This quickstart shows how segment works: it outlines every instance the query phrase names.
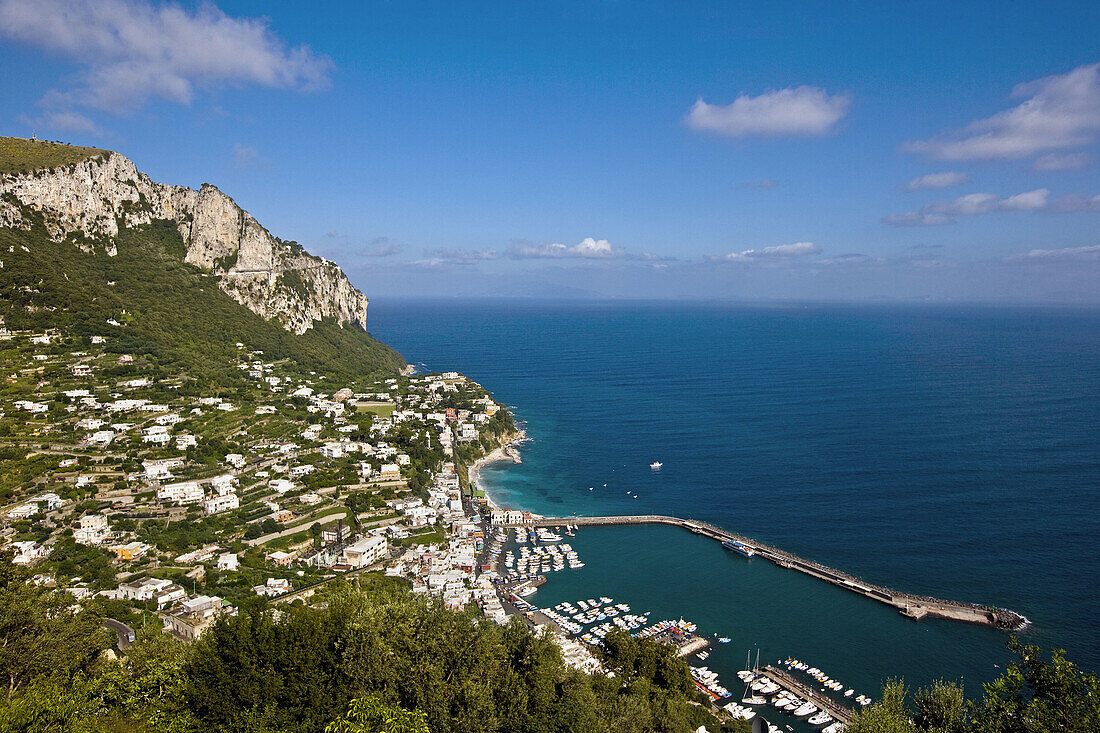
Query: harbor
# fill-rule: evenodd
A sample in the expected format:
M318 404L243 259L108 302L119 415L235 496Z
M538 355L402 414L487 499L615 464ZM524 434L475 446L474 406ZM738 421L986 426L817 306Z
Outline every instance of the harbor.
M619 524L604 518L571 518L567 521L530 516L531 521L518 526L487 525L486 565L495 569L495 584L509 612L522 616L531 626L547 626L561 639L563 653L577 668L594 669L599 668L599 648L608 634L615 630L670 646L688 662L692 679L699 691L709 697L714 712L737 719L768 721L769 731L781 730L771 721L833 733L840 733L855 716L854 707L869 704L872 699L845 687L815 668L790 658L772 665L754 665L736 673L744 687L744 695L734 679L720 679L718 671L703 665L718 646L730 643L730 638L702 634L694 623L683 618L653 621L649 610L639 612L607 595L561 601L540 607L529 598L548 580L541 572L559 572L584 567L576 550L564 539L575 540L582 525ZM727 550L746 557L756 557L759 545L740 539L715 536Z
M797 556L772 546L735 534L709 523L661 515L636 515L581 517L547 517L526 513L517 521L496 521L498 513L502 519L515 520L519 512L494 512L494 526L501 528L521 528L527 530L561 527L661 524L679 527L722 543L735 543L743 549L736 550L741 554L762 557L781 567L794 570L895 608L904 615L915 620L927 617L934 617L988 626L1008 630L1018 630L1027 624L1026 618L1012 611L979 604L952 601L906 593L869 583L849 574Z

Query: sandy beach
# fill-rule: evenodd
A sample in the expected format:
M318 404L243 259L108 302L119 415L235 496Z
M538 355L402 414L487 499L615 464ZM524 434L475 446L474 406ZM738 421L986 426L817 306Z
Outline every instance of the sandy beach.
M496 448L488 454L471 465L468 471L468 479L471 484L478 484L481 467L490 463L506 461L516 463L522 463L518 450L518 445L526 440L526 436L521 433L517 439L503 446ZM487 503L491 509L497 510L501 509L492 499L487 490L485 494Z

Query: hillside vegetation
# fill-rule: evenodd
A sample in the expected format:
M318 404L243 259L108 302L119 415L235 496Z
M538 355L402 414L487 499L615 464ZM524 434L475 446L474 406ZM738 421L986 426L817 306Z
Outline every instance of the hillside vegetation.
M277 614L258 600L236 617L222 617L197 643L185 644L151 629L139 630L137 642L119 663L99 654L115 640L98 626L107 609L97 601L73 616L69 597L23 581L27 574L0 560L0 632L18 628L18 643L0 653L0 673L10 689L0 695L0 731L35 731L219 733L253 732L309 733L355 731L489 733L684 733L705 724L718 731L716 720L700 705L686 665L669 646L625 637L608 651L603 662L616 676L588 675L567 668L555 643L516 620L503 627L477 618L475 611L452 612L408 591L402 581L370 575L325 591L322 607L280 606ZM741 723L726 730L745 732L749 727Z
M107 153L105 150L46 141L35 141L22 138L0 137L0 174L11 174L26 173L69 165Z
M226 385L237 380L237 342L264 353L268 359L293 359L306 369L342 377L397 371L405 365L401 356L359 329L321 322L301 336L295 335L232 300L209 274L183 261L184 243L172 223L160 220L136 229L123 229L115 241L117 255L109 256L101 245L89 253L71 241L51 242L39 218L30 231L0 228L0 315L10 330L59 328L76 337L105 336L118 353L146 354L167 373L183 373L204 383Z

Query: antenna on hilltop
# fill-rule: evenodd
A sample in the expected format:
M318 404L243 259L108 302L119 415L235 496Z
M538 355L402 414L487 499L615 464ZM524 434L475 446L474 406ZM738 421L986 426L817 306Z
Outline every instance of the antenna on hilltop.
M36 142L37 141L36 130L33 130L32 128L32 136L31 140Z

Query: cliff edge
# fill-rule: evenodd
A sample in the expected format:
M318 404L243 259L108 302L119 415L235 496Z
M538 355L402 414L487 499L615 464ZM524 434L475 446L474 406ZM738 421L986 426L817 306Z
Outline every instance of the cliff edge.
M198 190L154 182L128 158L115 152L0 136L0 227L30 229L21 207L25 206L41 213L50 238L58 242L68 240L85 251L100 250L109 257L116 254L114 242L120 230L166 219L178 229L186 248L185 261L214 274L221 289L250 310L296 334L306 333L318 320L329 319L340 325L353 324L365 330L368 299L354 287L338 265L305 252L299 245L276 238L214 185L204 184Z

